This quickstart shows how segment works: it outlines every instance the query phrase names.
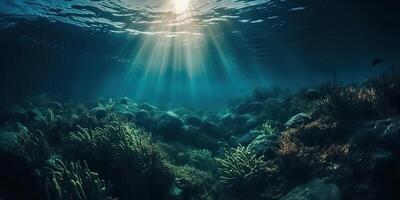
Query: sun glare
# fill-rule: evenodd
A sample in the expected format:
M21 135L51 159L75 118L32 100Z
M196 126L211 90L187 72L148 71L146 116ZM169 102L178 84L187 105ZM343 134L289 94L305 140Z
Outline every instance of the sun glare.
M165 10L165 14L160 23L153 23L148 27L148 31L143 31L143 35L132 60L132 67L125 77L127 82L136 84L125 84L126 87L121 88L122 93L134 93L137 98L151 96L156 100L162 98L167 102L178 94L183 91L188 91L188 99L194 103L201 91L211 95L214 93L209 81L215 77L211 74L215 72L207 59L212 56L223 68L219 75L226 75L229 79L225 80L234 80L239 76L235 69L235 64L230 55L225 50L227 47L222 37L218 37L220 30L215 24L213 27L205 27L200 24L202 20L195 12L197 0L167 0L162 6ZM169 97L165 96L164 91L171 91ZM136 86L132 90L132 85Z
M173 2L174 12L178 14L180 14L186 12L189 8L189 4L190 0L172 0Z

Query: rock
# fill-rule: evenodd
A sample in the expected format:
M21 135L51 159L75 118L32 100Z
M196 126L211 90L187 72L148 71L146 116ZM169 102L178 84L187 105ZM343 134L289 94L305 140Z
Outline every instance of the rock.
M253 118L248 119L244 125L244 129L247 130L253 129L261 125L262 125L263 121L261 119L253 117Z
M180 141L187 145L190 145L197 148L204 149L214 150L218 149L219 146L216 139L208 134L204 132L198 127L194 127L189 125L186 125L182 127L182 134L176 136L176 132L172 133L173 134L175 133L176 137L172 138L175 141Z
M286 119L287 112L285 111L284 107L283 99L279 98L270 98L266 100L265 99L264 104L263 114L266 118L267 119L274 120L278 120L282 121Z
M96 116L97 119L101 119L107 116L107 110L104 108L100 107L96 107L92 109L91 108L90 113L91 113Z
M128 105L130 100L128 99L130 98L124 97L120 99L119 103L124 105Z
M148 111L142 109L135 113L135 120L137 125L144 128L148 130L151 130L153 125L154 125L155 121L149 113Z
M286 127L294 127L299 125L304 124L311 121L311 117L308 115L304 113L301 113L297 114L290 118L285 124Z
M177 108L179 109L174 109L173 112L179 116L186 118L190 117L191 116L196 116L196 113L193 112L187 109L183 108Z
M232 121L233 124L237 125L241 125L241 126L246 124L247 121L253 118L254 118L254 116L250 114L242 114L244 115L235 116Z
M129 105L125 104L115 104L113 107L112 111L116 114L117 114L130 121L131 120L133 119L135 115L134 115L133 111L136 109L133 109L133 105L131 108Z
M278 136L276 135L269 135L261 134L254 138L248 146L249 149L254 152L258 155L263 155L268 159L275 157L276 153Z
M219 117L219 121L224 124L228 124L229 123L233 120L234 116L235 115L231 113L227 113Z
M218 127L214 122L206 121L208 120L203 120L200 126L201 131L210 135L216 136L221 134L219 133L221 132Z
M238 139L236 143L239 144L246 145L246 146L252 142L255 138L260 135L264 133L263 132L259 130L250 130L249 132Z
M151 112L155 111L159 111L159 110L158 108L147 103L143 103L145 104L140 104L139 107L139 109L141 109Z
M353 143L358 143L361 145L367 145L372 143L378 146L388 149L398 151L400 150L400 120L397 118L389 118L389 119L373 121L368 122L361 127L357 132L355 137L353 139Z
M168 111L159 117L159 121L157 125L156 130L157 132L166 136L170 136L181 133L182 132L182 128L184 124L183 120L177 115L173 112L172 111Z
M200 127L201 126L203 122L202 121L199 117L195 116L188 116L185 120L185 122L189 125Z
M281 200L340 200L341 198L341 193L337 185L333 183L326 183L324 178L322 179L314 179L303 185L298 186L290 191L288 194L281 198Z
M261 111L264 106L264 104L260 102L254 102L246 103L248 102L240 104L237 108L237 112L240 114L258 113Z

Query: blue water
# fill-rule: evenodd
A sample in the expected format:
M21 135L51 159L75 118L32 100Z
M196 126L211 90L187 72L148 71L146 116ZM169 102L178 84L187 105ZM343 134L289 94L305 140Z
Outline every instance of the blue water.
M361 1L335 0L181 0L171 1L149 0L1 0L0 5L0 27L1 105L11 104L25 97L43 93L55 93L72 99L85 100L100 97L131 97L137 101L145 101L163 107L177 107L182 106L200 109L210 109L222 107L228 101L244 95L256 87L273 85L294 90L332 79L334 73L341 82L353 82L362 80L373 74L389 73L398 62L400 46L398 20L400 16L396 1L382 0ZM369 63L378 57L385 60L381 65L372 67Z

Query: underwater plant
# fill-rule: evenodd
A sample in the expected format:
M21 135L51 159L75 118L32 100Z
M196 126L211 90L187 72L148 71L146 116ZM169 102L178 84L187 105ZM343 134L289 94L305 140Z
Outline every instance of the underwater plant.
M322 98L321 98L318 104L319 109L324 113L334 116L340 119L351 119L370 118L374 118L378 117L381 111L382 105L382 100L377 90L372 87L351 86L347 87L341 87L334 83L330 83L325 85L324 92L327 94Z
M225 150L225 154L223 158L218 158L217 160L219 164L220 178L219 176L220 181L224 186L227 189L233 192L237 195L251 195L251 193L260 189L263 184L262 180L268 170L265 169L266 163L263 159L263 156L257 156L246 147L241 145L238 146L238 147Z
M99 177L98 173L91 171L87 165L86 161L80 162L64 162L58 159L55 159L49 168L50 179L48 179L47 189L48 191L49 199L54 200L118 200L115 198L110 197L110 188L112 187Z
M346 161L350 146L342 141L338 132L344 131L337 128L337 122L330 119L326 119L320 118L306 125L295 128L289 128L282 133L279 139L279 151L282 172L291 180L303 181L314 175L322 175L328 173L334 173L342 167Z
M64 154L69 158L77 160L85 160L106 179L111 181L115 186L115 193L122 199L128 199L133 195L140 197L142 199L163 199L168 194L168 190L172 182L172 177L165 165L161 150L156 143L153 142L150 134L130 123L122 120L116 120L100 128L90 129L82 128L78 131L70 134L68 145ZM159 180L154 182L153 178Z
M209 172L198 169L188 165L178 166L170 164L169 166L175 178L176 185L181 191L180 195L185 199L205 199L210 198L212 188L211 187L214 182L215 178L213 174Z
M35 131L31 131L27 128L19 124L19 131L16 132L13 142L13 150L17 153L27 158L30 162L38 164L43 164L47 160L50 155L50 153L45 136L42 132L37 130Z
M213 156L211 151L204 149L199 149L201 150L195 149L190 149L187 153L189 158L189 162L188 160L189 165L191 165L199 169L208 171L215 172L217 171L217 165L216 161Z
M262 124L260 128L260 130L261 130L263 134L267 135L271 135L273 134L278 130L272 126L270 122L266 122Z

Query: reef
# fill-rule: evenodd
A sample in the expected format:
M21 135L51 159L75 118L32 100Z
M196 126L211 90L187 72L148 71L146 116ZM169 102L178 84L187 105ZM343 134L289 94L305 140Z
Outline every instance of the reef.
M71 102L47 95L32 97L0 113L0 199L9 200L22 199L67 200L128 200L132 199L151 200L255 200L263 199L280 200L306 199L317 200L362 199L366 200L389 199L400 199L400 75L372 77L361 84L343 85L333 82L328 82L319 86L298 91L294 93L278 88L258 88L242 99L229 103L223 111L212 113L193 111L182 108L173 110L163 110L147 103L138 103L129 98L113 99L101 99L82 104Z

